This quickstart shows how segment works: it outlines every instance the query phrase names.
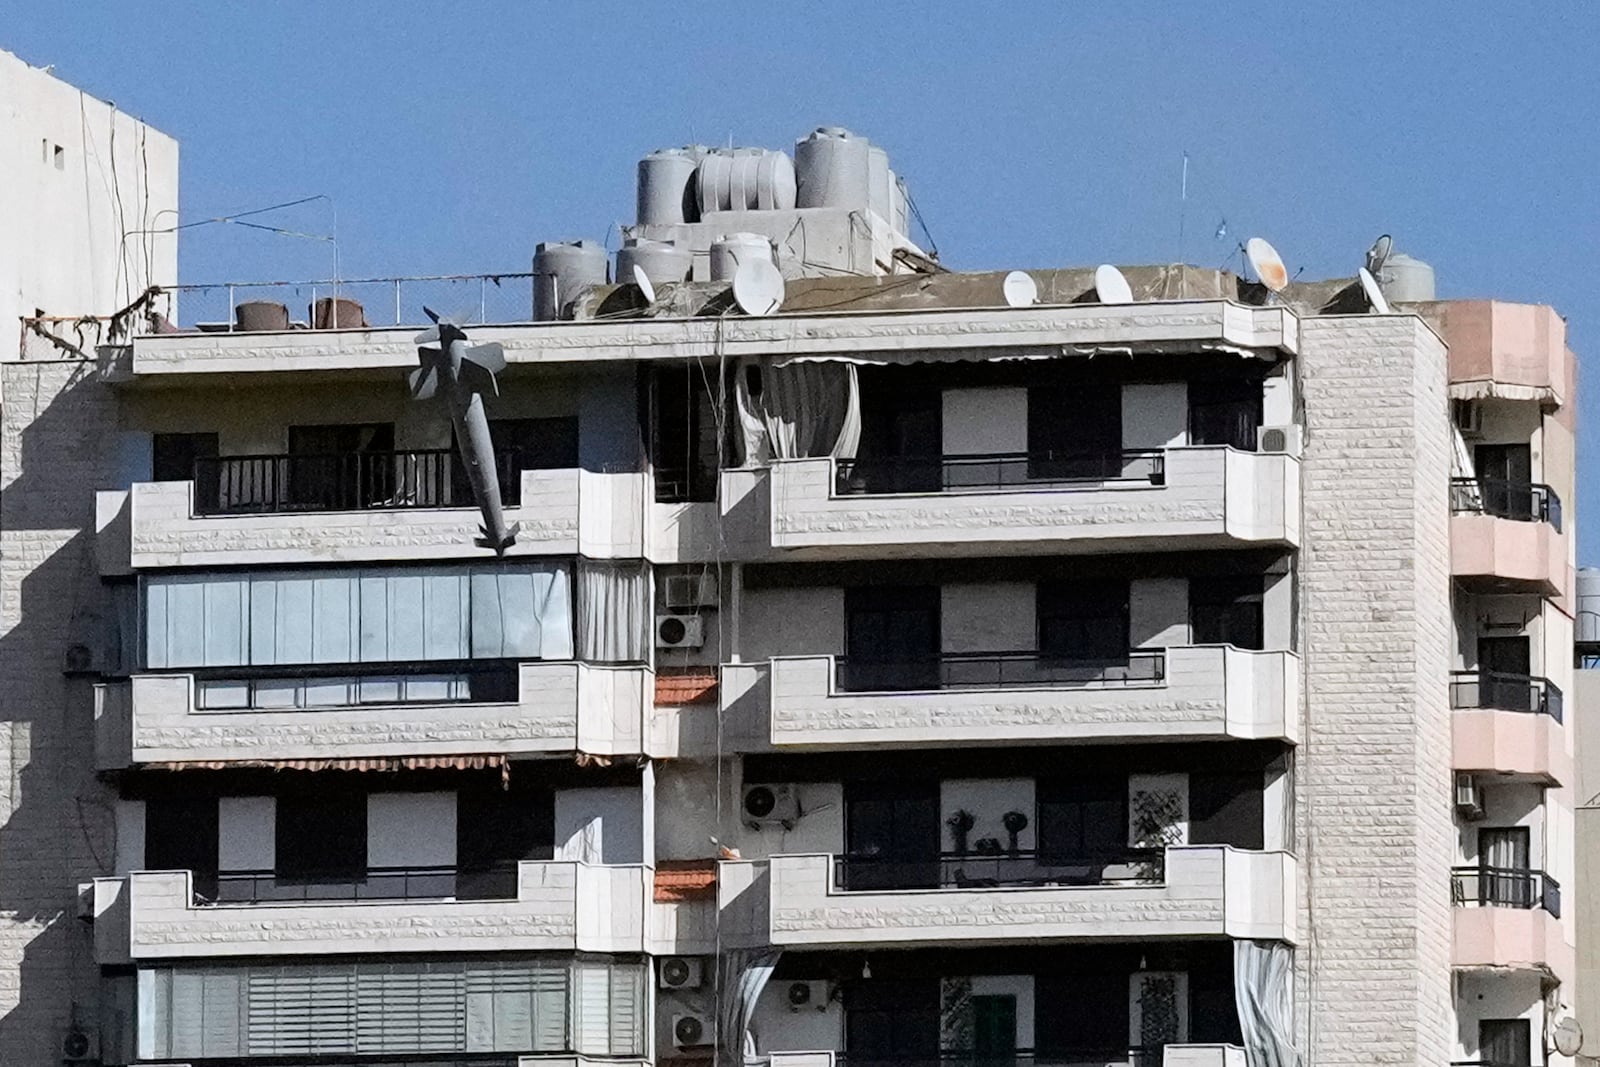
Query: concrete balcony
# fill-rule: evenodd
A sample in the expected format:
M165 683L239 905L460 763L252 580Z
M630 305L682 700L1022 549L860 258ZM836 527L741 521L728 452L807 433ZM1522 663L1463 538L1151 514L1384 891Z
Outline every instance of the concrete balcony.
M755 920L752 939L774 946L809 949L1054 941L1135 940L1185 937L1225 937L1296 941L1296 861L1288 853L1243 851L1224 846L1181 846L1154 853L1154 860L1130 863L1115 874L1106 866L1099 884L1048 883L1047 877L1029 877L1026 885L844 891L840 859L824 854L772 856L765 872L728 869L755 864L724 864L724 900L737 900L726 912L731 937L738 938L741 921ZM974 869L1004 857L945 861Z
M1453 479L1451 490L1451 552L1452 574L1468 591L1486 593L1531 593L1552 598L1570 594L1573 580L1568 539L1563 527L1561 502L1552 490L1542 485L1514 485L1474 479Z
M190 674L146 674L98 687L96 714L96 769L111 770L144 763L448 756L492 752L511 756L582 752L598 755L640 755L645 718L653 697L653 675L647 668L599 666L569 662L534 662L517 665L518 700L504 703L400 703L313 707L263 707L248 696L256 688L247 681L225 683L227 699L217 706L202 692L207 683ZM248 666L237 674L248 679ZM290 686L307 680L287 679Z
M1237 1046L1217 1044L1170 1044L1161 1048L1159 1058L1151 1052L1129 1050L1125 1059L1095 1059L1096 1064L1127 1064L1131 1067L1246 1067L1244 1050ZM843 1053L832 1051L774 1051L767 1056L770 1067L835 1067L848 1061ZM1037 1053L1020 1050L1007 1057L983 1057L977 1060L989 1067L1045 1067L1054 1062L1066 1063L1082 1062L1075 1058L1056 1058ZM971 1054L951 1054L951 1060L964 1061L972 1058ZM913 1061L908 1060L905 1067L912 1067Z
M1164 551L1264 545L1293 546L1299 543L1299 461L1286 454L1241 452L1220 445L1129 453L1107 459L1108 469L1088 478L1066 467L1047 480L1049 462L1020 457L947 457L926 472L889 476L878 484L929 484L927 491L862 491L857 475L861 468L827 458L778 461L770 469L736 472L751 483L743 492L727 493L730 542L790 558L884 556L933 550L950 555Z
M1482 672L1456 672L1451 683L1453 762L1454 770L1517 776L1555 787L1574 783L1575 765L1564 724L1563 693L1547 679Z
M1458 399L1489 397L1518 400L1536 400L1556 407L1569 402L1575 361L1565 345L1566 323L1553 308L1542 305L1518 304L1484 300L1440 301L1422 305L1417 309L1437 329L1449 347L1449 375L1451 396Z
M102 966L158 959L362 954L574 951L639 953L643 947L648 870L641 866L600 866L560 861L519 863L513 900L402 899L233 904L197 903L191 874L186 871L136 872L124 878L102 878L94 882L94 937L97 960Z
M146 568L200 567L468 559L488 554L474 544L482 520L476 507L370 506L339 510L227 511L227 505L209 499L197 508L195 482L136 482L130 491L97 494L97 555L102 575L110 576ZM520 524L521 532L509 555L584 555L594 558L642 556L642 476L562 469L521 472L519 503L505 508L506 520Z
M1050 682L1051 664L1030 653L1023 658L973 656L953 659L955 687L905 692L852 692L840 687L841 661L829 656L775 658L768 663L724 665L721 688L728 733L736 743L753 749L774 748L1004 744L1035 741L1072 742L1236 739L1298 739L1300 660L1294 653L1244 651L1228 645L1133 650L1127 668L1095 671L1100 676Z
M1452 874L1453 922L1453 966L1459 969L1482 969L1549 972L1564 983L1575 978L1575 941L1562 919L1561 888L1544 872L1495 869L1457 868Z

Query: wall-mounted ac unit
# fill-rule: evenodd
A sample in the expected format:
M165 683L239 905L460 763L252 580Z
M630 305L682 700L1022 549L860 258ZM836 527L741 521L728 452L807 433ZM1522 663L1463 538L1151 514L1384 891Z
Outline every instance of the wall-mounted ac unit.
M62 674L69 676L81 676L98 674L99 670L94 649L84 644L71 644L66 647L63 657Z
M1452 418L1463 438L1477 438L1482 436L1483 407L1479 401L1468 399L1452 401Z
M674 1047L681 1049L703 1047L711 1043L711 1031L707 1020L704 1016L692 1014L679 1014L672 1017L672 1038Z
M1301 456L1303 440L1303 428L1296 424L1263 426L1258 429L1258 450L1264 453L1286 454L1296 457Z
M785 1001L791 1012L799 1012L805 1010L825 1011L829 1002L829 994L828 983L821 981L795 981L789 983L785 990Z
M748 786L743 794L742 811L746 824L754 828L777 825L790 830L801 814L797 790L791 785L763 785Z
M61 1061L68 1063L82 1063L100 1060L100 1053L97 1033L87 1027L72 1025L62 1038L61 1051Z
M698 649L704 644L704 620L696 615L660 615L656 616L655 643L657 648L675 648Z
M717 572L708 570L697 573L667 576L664 581L664 600L667 607L673 609L717 608L719 604L719 589Z
M1481 790L1477 778L1469 773L1456 773L1455 778L1455 806L1458 813L1462 818L1470 821L1480 819L1484 816Z
M698 958L673 956L665 958L659 963L658 978L658 987L662 989L672 989L691 990L701 988L704 982L704 962Z

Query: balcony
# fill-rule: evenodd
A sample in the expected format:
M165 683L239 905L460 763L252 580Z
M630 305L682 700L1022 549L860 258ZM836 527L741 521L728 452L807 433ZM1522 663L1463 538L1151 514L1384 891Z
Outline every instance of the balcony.
M1136 649L1114 663L1066 660L1033 652L948 655L926 664L862 664L843 657L780 657L763 664L724 665L722 693L730 731L741 742L757 747L842 747L1112 740L1129 741L1277 738L1292 741L1298 739L1299 661L1294 653L1245 651L1229 646L1183 646L1164 649Z
M751 539L764 536L769 548L799 558L925 551L936 546L954 555L1029 552L1108 552L1138 550L1179 550L1252 545L1296 545L1299 540L1299 463L1289 455L1242 452L1221 445L1119 453L1100 457L1059 457L1044 455L952 456L929 460L839 461L829 458L778 461L769 470L745 472L759 482L734 507L747 513Z
M1545 596L1561 596L1568 592L1571 580L1567 537L1564 533L1561 499L1549 486L1533 483L1518 483L1489 479L1453 478L1450 489L1452 574L1473 592L1530 592Z
M1128 940L1210 936L1295 941L1296 862L1288 853L1243 851L1224 846L1178 846L1108 858L1067 860L1024 855L943 857L918 865L916 871L884 868L883 864L821 854L773 856L768 864L763 908L758 872L726 872L728 893L747 883L753 906L745 912L761 927L748 932L774 946L805 948L1066 941L1102 938ZM915 881L921 888L856 888L886 882Z
M250 668L211 669L197 674L145 674L99 687L96 716L97 768L106 770L147 763L449 756L492 752L509 756L580 752L602 755L640 754L646 710L649 706L654 683L648 668L560 662L490 663L469 661L417 666L409 672L385 665L383 675L326 676L327 667L285 669L256 676ZM472 699L489 676L492 689L509 682L506 700Z
M195 481L136 483L129 492L101 492L97 501L98 555L104 576L147 568L454 559L483 554L474 544L482 520L469 491L451 471L452 454L445 450L330 456L239 456L199 462ZM502 498L507 521L518 523L521 531L511 554L584 555L594 558L639 556L642 476L567 469L518 471L509 465L501 469Z
M1450 694L1453 717L1453 768L1459 771L1478 771L1525 776L1547 785L1558 786L1574 781L1574 760L1568 749L1561 689L1547 679L1494 672L1457 672L1452 675Z
M188 871L136 872L124 878L102 878L94 883L94 933L97 958L102 966L151 959L361 954L567 951L642 952L648 871L643 866L600 866L571 862L523 861L508 879L469 877L445 871L373 872L359 885L288 886L274 878L248 872L217 882L215 900L197 894L194 876Z
M1562 905L1560 886L1544 871L1508 868L1463 867L1452 869L1451 890L1454 905L1453 966L1467 969L1490 968L1552 972L1564 982L1575 975L1575 949L1561 921Z
M1144 1048L1092 1048L1043 1051L1020 1049L1002 1056L981 1055L970 1052L944 1052L935 1057L887 1058L828 1051L772 1051L768 1057L771 1067L1075 1067L1123 1065L1130 1067L1245 1067L1244 1050L1237 1046L1217 1044L1170 1044L1165 1046Z
M1459 400L1492 397L1515 400L1536 400L1556 407L1570 400L1574 359L1566 347L1566 325L1558 313L1548 306L1482 300L1452 301L1422 305L1421 314L1435 325L1449 347L1450 394Z

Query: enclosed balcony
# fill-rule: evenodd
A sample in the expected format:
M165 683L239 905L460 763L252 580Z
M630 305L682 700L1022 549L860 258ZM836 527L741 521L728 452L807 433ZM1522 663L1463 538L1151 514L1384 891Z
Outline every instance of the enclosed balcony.
M1523 776L1555 787L1573 781L1573 761L1564 724L1563 692L1549 679L1492 671L1454 672L1449 688L1453 717L1453 767L1459 771L1486 772Z
M1569 591L1571 571L1560 497L1547 484L1484 478L1453 478L1450 489L1452 573L1467 589L1478 592L1532 592L1545 596L1561 596Z

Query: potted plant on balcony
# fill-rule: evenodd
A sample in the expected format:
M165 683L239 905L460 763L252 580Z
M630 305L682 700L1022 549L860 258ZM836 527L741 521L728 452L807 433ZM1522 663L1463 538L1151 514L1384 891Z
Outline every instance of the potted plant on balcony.
M952 852L958 855L965 855L968 851L968 836L975 825L975 817L971 812L965 809L958 809L946 819L946 825L951 834L952 842Z

